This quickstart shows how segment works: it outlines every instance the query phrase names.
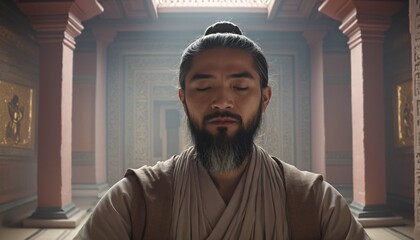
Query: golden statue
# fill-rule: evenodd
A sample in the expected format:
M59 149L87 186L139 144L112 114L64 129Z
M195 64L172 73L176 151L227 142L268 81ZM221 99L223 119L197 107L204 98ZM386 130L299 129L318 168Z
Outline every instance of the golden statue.
M15 144L19 144L20 140L20 134L21 122L24 116L24 109L19 103L19 97L16 95L14 95L11 100L8 104L8 109L10 120L7 125L6 128L6 139L11 142Z

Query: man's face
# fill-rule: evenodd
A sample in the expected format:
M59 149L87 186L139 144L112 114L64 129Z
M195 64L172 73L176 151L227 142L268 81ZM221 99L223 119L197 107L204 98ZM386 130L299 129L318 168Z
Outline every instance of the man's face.
M250 54L239 49L217 48L198 53L193 59L191 67L185 78L185 91L179 90L179 96L188 117L190 129L198 149L206 152L200 155L212 155L217 158L228 158L232 154L231 158L244 158L250 150L256 130L259 126L262 112L267 108L271 95L271 89L268 87L261 89L259 75L254 66L253 59ZM245 159L229 159L237 163L231 163L224 167L217 167L213 170L229 171Z

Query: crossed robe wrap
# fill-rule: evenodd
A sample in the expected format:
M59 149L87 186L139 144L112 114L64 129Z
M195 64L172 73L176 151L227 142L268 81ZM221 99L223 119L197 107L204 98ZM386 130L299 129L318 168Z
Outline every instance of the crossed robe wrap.
M194 148L192 147L181 154L174 168L174 198L172 214L172 226L171 231L172 239L184 240L193 239L206 239L210 240L227 239L288 239L288 230L285 210L286 206L284 185L279 165L262 149L254 145L248 165L239 182L227 206L215 186L211 178L198 159Z

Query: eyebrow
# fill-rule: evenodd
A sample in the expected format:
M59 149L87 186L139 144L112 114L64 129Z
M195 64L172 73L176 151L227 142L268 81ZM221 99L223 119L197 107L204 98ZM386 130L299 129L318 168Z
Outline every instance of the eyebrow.
M191 79L191 81L195 81L203 79L208 79L213 77L212 75L208 74L204 74L196 73L198 74L194 74Z
M235 73L228 76L228 78L243 78L254 79L254 78L251 73L244 71L246 72Z
M254 78L251 73L244 71L246 72L234 73L229 75L228 78L247 78L253 80ZM191 81L195 81L203 79L209 79L214 77L210 74L205 74L197 73L192 76Z

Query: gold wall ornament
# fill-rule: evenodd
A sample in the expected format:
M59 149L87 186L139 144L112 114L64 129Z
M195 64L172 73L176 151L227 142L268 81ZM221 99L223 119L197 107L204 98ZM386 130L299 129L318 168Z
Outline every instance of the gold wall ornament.
M33 101L34 96L33 88L13 83L6 82L0 80L0 147L33 148L33 110L34 106Z
M408 81L404 82L395 84L395 104L396 110L394 113L396 120L395 143L396 147L409 147L413 146L414 136L413 115L412 92L412 81Z

